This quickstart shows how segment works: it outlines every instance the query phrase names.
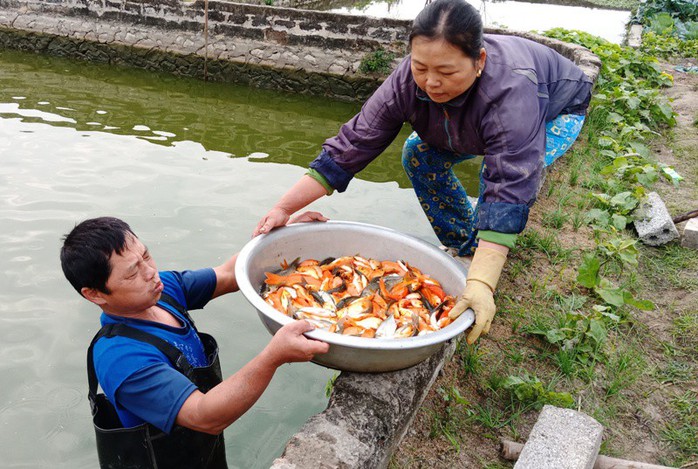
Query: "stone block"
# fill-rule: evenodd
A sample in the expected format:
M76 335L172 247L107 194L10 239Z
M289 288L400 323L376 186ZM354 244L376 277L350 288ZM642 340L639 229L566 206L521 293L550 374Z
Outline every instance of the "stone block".
M682 242L681 241L682 246L695 249L698 249L698 217L688 220L684 228Z
M648 193L648 198L636 212L637 219L634 223L639 239L645 244L653 246L657 246L665 244L679 237L679 234L665 205L659 195L655 192Z
M642 25L636 24L630 25L627 35L627 43L629 47L636 48L640 48L642 41L642 29L643 29Z
M602 440L603 426L587 415L570 409L564 409L546 405L542 410L513 469L592 469L598 454Z

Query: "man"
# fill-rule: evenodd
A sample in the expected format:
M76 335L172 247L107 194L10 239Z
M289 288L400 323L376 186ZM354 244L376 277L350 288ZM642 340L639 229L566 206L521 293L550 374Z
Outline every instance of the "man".
M328 352L329 344L308 339L302 334L314 328L308 321L296 321L281 328L262 352L229 378L222 380L215 341L210 335L198 332L187 311L204 307L210 299L238 290L234 271L236 254L219 267L181 272L159 272L147 248L124 221L109 216L83 221L65 236L60 255L62 268L67 279L82 296L102 309L102 328L93 340L88 353L88 374L99 458L101 467L150 467L226 468L222 432L254 404L269 384L277 368L284 363L308 361L316 354ZM320 214L308 212L293 221L323 220ZM104 394L97 394L97 383L102 387Z

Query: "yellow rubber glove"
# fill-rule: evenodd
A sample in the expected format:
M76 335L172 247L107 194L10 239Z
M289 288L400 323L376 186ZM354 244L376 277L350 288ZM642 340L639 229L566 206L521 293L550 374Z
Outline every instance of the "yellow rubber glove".
M475 324L466 339L468 344L474 343L480 335L488 333L496 311L493 295L507 257L505 253L486 247L477 247L468 271L465 290L449 313L450 319L455 319L468 308L473 308L476 317Z

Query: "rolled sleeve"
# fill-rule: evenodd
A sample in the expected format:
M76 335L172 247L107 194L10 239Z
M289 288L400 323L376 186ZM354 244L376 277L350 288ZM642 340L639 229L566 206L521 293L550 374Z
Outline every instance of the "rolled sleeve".
M477 206L479 211L477 229L483 231L491 231L510 234L517 234L523 231L527 223L529 212L529 206L525 204L495 203L483 202Z
M353 174L345 170L336 163L327 150L323 150L317 158L311 162L310 167L313 170L317 171L326 181L330 186L340 192L344 192L347 188L349 183L353 177Z

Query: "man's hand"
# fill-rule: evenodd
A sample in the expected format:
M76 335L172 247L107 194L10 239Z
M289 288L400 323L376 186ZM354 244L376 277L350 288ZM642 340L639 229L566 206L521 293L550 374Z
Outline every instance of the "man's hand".
M469 280L466 285L466 289L449 313L449 318L455 319L468 308L472 308L476 314L475 324L467 336L466 340L468 344L472 344L478 339L481 334L488 334L496 311L496 306L494 302L492 290L485 284L476 280Z
M301 223L318 221L319 222L325 222L329 219L323 215L319 212L311 211L307 211L295 216L290 219L287 224Z
M265 349L236 373L204 394L197 389L186 399L177 416L176 423L191 429L212 434L218 434L247 411L264 392L278 367L286 363L308 361L317 354L326 353L329 349L329 344L306 338L303 333L313 330L314 326L306 320L290 323L279 329Z
M275 364L279 366L286 363L297 362L303 362L311 360L317 354L322 354L329 351L329 344L320 341L309 339L302 334L316 329L310 322L303 320L299 320L285 325L277 331L268 345L267 350Z

